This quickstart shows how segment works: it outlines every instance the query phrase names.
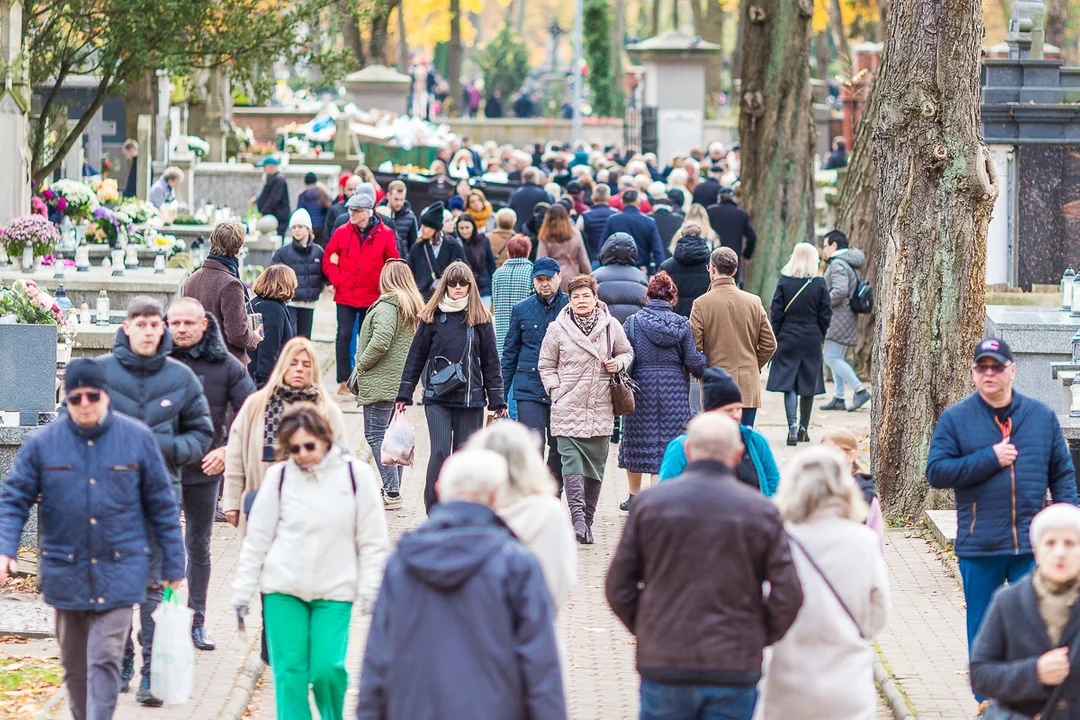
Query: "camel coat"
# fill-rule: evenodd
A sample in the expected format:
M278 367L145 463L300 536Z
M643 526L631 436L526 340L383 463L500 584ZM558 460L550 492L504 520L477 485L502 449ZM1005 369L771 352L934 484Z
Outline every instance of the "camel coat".
M241 510L244 494L258 490L267 471L274 463L263 462L264 418L267 396L264 388L249 396L237 414L230 430L226 451L222 505L224 512ZM335 443L346 446L345 429L343 414L335 402L319 403L320 409L325 413L333 433ZM241 511L239 525L241 536L246 533L246 519Z
M564 307L549 326L541 347L538 368L541 380L552 401L551 409L550 432L552 436L584 439L611 435L614 428L614 414L609 383L611 376L603 367L603 362L610 358L618 360L621 371L625 371L633 360L633 350L620 323L609 313L605 304L599 301L600 317L587 339L573 320L571 306Z
M690 323L696 347L707 356L710 366L720 366L733 376L740 388L744 406L750 408L761 407L761 390L760 371L775 353L776 343L769 317L757 296L739 289L731 277L719 277L712 281L709 291L695 300L690 315Z

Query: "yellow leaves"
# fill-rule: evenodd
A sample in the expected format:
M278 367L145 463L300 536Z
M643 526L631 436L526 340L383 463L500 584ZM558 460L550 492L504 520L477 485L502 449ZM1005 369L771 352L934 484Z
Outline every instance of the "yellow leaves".
M56 658L42 658L26 657L13 658L0 656L0 717L15 719L28 719L36 717L47 701L59 687L62 681L62 671Z
M878 8L875 0L840 0L841 15L844 26L849 31L858 20L862 23L876 23L878 19ZM815 34L825 31L828 27L831 0L814 0L814 14L812 20L812 29Z
M429 48L440 42L447 42L450 38L450 13L448 0L405 0L407 33L410 46ZM476 40L476 29L469 19L469 13L480 13L483 4L481 0L461 0L461 27L463 42L470 45Z

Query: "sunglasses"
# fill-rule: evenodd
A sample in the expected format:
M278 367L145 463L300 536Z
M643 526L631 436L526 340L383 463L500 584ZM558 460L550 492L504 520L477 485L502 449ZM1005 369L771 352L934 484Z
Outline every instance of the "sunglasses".
M448 287L456 288L461 287L466 288L470 287L471 283L467 281L448 281Z
M84 401L88 401L91 404L96 404L101 400L102 392L98 391L92 391L84 393L74 393L67 395L66 400L67 404L74 406L81 405Z
M990 374L994 374L994 375L1003 373L1006 369L1008 365L997 363L992 364L977 364L973 365L973 372L979 375Z
M289 447L290 454L295 455L299 454L302 449L308 452L314 452L317 446L317 442L310 441L300 444L291 444Z

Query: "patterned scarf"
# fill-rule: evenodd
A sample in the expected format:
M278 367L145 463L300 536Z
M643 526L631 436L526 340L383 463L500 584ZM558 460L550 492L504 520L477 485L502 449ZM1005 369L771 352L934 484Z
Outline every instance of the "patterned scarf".
M300 402L317 402L319 395L315 388L296 389L284 384L276 390L267 402L264 425L264 445L277 445L277 430L282 416L287 406Z
M586 337L590 336L598 321L600 314L598 304L593 310L590 315L583 317L577 314L572 309L570 313L576 325L583 333Z
M1038 602L1040 614L1046 626L1047 633L1053 644L1057 645L1061 638L1063 630L1071 615L1073 607L1080 593L1080 583L1077 579L1063 584L1058 584L1046 579L1037 568L1031 577Z

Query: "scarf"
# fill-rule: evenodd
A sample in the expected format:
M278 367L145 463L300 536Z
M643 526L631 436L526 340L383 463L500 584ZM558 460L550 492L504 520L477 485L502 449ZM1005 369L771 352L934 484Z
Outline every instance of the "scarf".
M460 312L467 309L469 297L467 296L458 300L453 300L447 294L440 302L438 306L439 310L444 313L451 313Z
M215 254L208 254L206 259L216 261L223 265L232 275L238 279L240 279L238 257L227 257Z
M580 316L572 311L570 313L576 325L583 333L586 337L590 336L598 321L600 314L598 304L589 316L584 317Z
M485 227L493 211L493 207L489 202L485 201L485 205L482 211L468 210L469 215L473 218L477 226L478 231L482 231Z
M1040 614L1046 626L1047 633L1052 643L1057 646L1064 628L1080 593L1080 579L1075 579L1070 582L1062 584L1054 583L1044 577L1037 568L1032 575L1032 583L1039 602L1039 608Z
M315 387L301 389L297 389L284 385L275 390L268 400L265 412L264 427L264 445L277 445L277 432L281 417L288 406L298 402L317 402L319 395Z

